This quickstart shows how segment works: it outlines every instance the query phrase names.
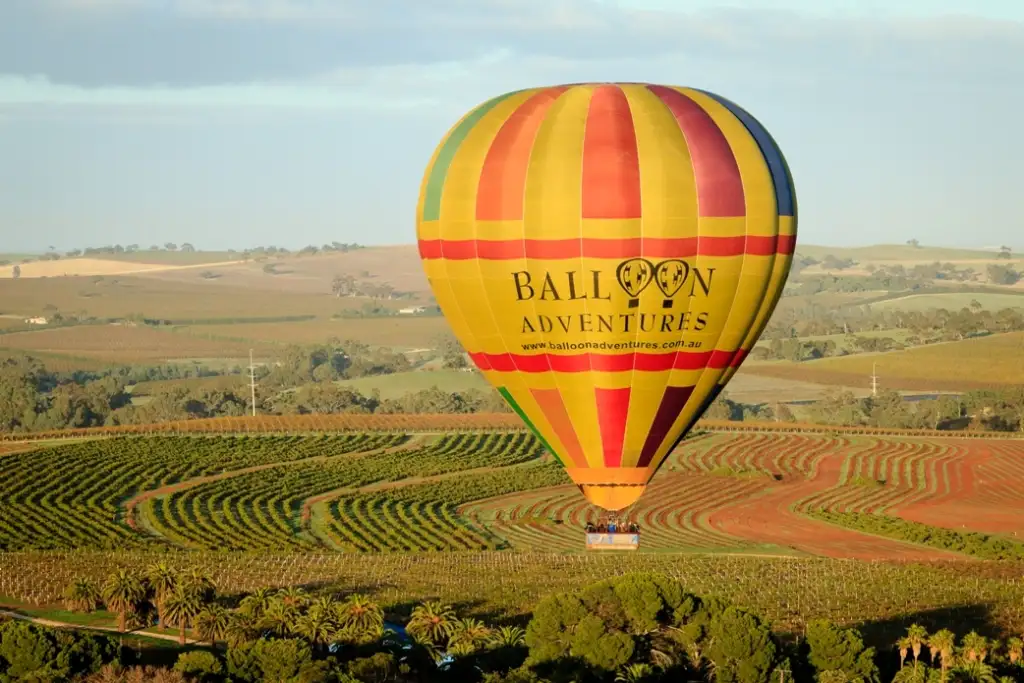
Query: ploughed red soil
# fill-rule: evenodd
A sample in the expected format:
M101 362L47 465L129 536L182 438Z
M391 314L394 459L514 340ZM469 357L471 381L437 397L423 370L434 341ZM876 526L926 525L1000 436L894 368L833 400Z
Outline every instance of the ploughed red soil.
M947 477L948 489L934 496L893 510L893 514L910 521L962 531L972 531L1024 537L1024 442L993 440L969 443L966 456L953 463Z
M963 558L957 555L841 528L800 515L791 509L802 499L835 486L839 483L844 457L841 452L823 455L818 462L816 474L813 478L785 480L764 490L761 494L720 508L712 512L708 519L709 525L722 533L760 543L770 543L817 555L840 558L908 560L925 560Z

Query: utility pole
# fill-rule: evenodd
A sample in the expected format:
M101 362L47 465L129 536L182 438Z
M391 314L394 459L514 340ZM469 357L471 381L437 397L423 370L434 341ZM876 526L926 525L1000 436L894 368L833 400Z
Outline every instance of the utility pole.
M249 352L250 365L249 363L250 377L251 403L251 412L252 416L256 417L256 407L255 384L253 354L252 348Z
M873 368L871 377L872 383L872 396L877 396L877 382L878 378L876 370L877 364L873 362Z

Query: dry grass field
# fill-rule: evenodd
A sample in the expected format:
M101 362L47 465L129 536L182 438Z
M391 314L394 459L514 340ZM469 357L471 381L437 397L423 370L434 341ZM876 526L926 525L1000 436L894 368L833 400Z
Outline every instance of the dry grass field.
M175 329L179 334L214 339L219 338L282 344L317 344L326 342L330 338L349 339L373 345L388 346L409 349L430 347L437 336L448 332L449 326L443 317L394 316L379 318L347 318L287 323L242 323L236 324L183 326Z
M53 353L124 363L147 361L154 362L198 358L247 358L250 347L258 352L268 353L274 350L258 345L220 340L209 340L143 326L131 327L112 325L92 325L49 329L0 335L0 350Z
M193 271L205 264L190 264L172 265L156 263L147 263L135 261L92 258L77 258L52 261L37 261L17 265L20 269L20 277L25 279L57 277L88 276L113 276L162 271ZM12 278L15 265L0 266L0 279ZM230 265L235 261L226 261L215 265Z
M188 282L174 282L130 275L126 276L46 278L24 280L0 279L0 313L28 316L43 315L48 305L65 314L84 314L101 318L124 317L139 313L151 318L182 320L314 315L327 317L364 304L366 299L340 299L330 294L329 286L320 294L303 294L269 289L257 291L236 287L215 287L197 276Z
M291 293L330 293L332 280L339 275L352 275L355 279L389 284L397 291L428 295L429 289L416 247L412 244L399 246L366 248L344 253L331 253L308 256L287 255L222 266L211 266L207 268L219 277L204 282L212 286L252 289L269 289ZM153 271L146 276L170 282L188 283L200 278L201 269L192 271L178 270ZM262 269L272 263L279 274L268 274Z
M958 390L1024 382L1024 333L1016 332L956 342L944 343L878 354L861 354L797 363L783 361L771 362L752 362L744 364L743 372L747 374L835 385L862 386L875 365L884 388L925 391Z

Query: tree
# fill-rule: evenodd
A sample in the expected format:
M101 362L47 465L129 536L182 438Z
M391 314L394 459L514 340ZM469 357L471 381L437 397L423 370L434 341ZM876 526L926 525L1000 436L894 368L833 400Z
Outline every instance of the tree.
M165 602L174 592L178 586L178 573L164 562L157 562L146 568L146 578L154 594L154 605L156 606L159 626L160 630L166 630L167 626L165 618Z
M204 683L222 680L223 668L221 663L213 653L202 651L184 652L179 656L174 665L173 670L183 674L192 681L200 681Z
M297 617L291 631L307 640L317 651L322 651L333 639L337 630L333 615L330 611L320 607L315 606L306 613Z
M212 604L207 606L195 616L194 625L197 637L210 643L211 647L215 645L217 641L226 638L231 624L230 614L223 606Z
M38 682L74 680L99 670L103 664L117 659L118 646L109 636L80 633L61 629L51 629L18 620L0 623L0 681L34 681Z
M194 246L190 243L186 243L181 244L180 251L185 252L195 252L196 250Z
M380 638L383 633L384 613L380 606L369 597L358 594L352 594L340 605L336 607L336 611L339 627L357 642L366 642Z
M435 342L435 346L442 361L443 367L449 369L461 369L469 366L465 350L457 339L451 334L446 334L438 337Z
M315 661L309 644L297 639L273 640L256 640L229 649L226 659L226 669L231 680L243 683L262 683L266 681L296 682L326 680L329 663L325 661Z
M347 297L354 296L356 292L356 285L355 278L349 274L334 276L332 283L332 293L337 297Z
M170 595L166 596L164 603L164 613L168 622L177 626L179 630L179 643L183 646L186 642L186 629L191 626L196 618L204 610L204 605L200 593L188 586L180 585Z
M72 611L89 613L96 609L99 605L101 601L100 591L90 579L77 579L65 591L65 604Z
M711 643L706 656L713 662L716 681L723 683L769 683L775 664L777 650L770 629L754 615L737 607L729 607L712 620L710 631Z
M529 649L527 664L544 669L562 671L567 678L585 677L588 672L599 676L606 676L633 664L645 664L683 676L704 676L711 642L709 635L712 623L728 606L720 600L705 600L687 593L679 582L661 575L641 573L612 578L591 585L580 591L550 595L536 606L526 631L525 642ZM735 672L740 668L726 661L732 649L719 650L723 667ZM751 634L738 634L736 638L760 642L761 630ZM735 624L731 621L720 624L720 629Z
M822 620L808 623L806 634L806 645L808 649L808 662L820 678L827 672L840 672L846 676L848 680L858 679L871 683L878 683L879 673L874 661L875 649L865 646L859 633L854 629L844 629Z
M21 269L20 265L15 265L12 270L12 279L19 279L21 276Z
M916 249L916 248L920 248L920 245L919 240L915 239L917 238L913 238L907 241L907 245L908 245Z
M147 593L147 588L142 577L130 570L124 569L117 569L107 580L102 589L102 596L108 608L118 614L118 629L122 632L126 631L128 616L138 611L141 602L145 600Z
M413 610L409 621L406 626L406 632L415 639L421 642L439 647L445 644L456 628L456 615L449 605L436 601L428 601L419 605Z

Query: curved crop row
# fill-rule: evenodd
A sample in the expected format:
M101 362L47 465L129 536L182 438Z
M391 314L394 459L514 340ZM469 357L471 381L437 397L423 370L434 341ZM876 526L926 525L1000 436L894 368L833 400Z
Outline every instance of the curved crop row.
M538 440L526 433L476 433L444 436L429 446L349 461L329 461L293 464L219 480L145 502L143 511L153 529L175 543L189 548L239 550L278 550L311 548L317 541L302 528L301 510L306 500L331 491L343 492L373 483L487 467L502 467L538 458L543 452Z
M556 485L567 481L564 470L554 462L476 474L470 474L445 480L392 489L386 492L347 496L331 503L327 511L327 519L321 532L338 548L365 552L388 551L482 550L503 548L506 544L482 525L474 523L458 506L473 500Z
M990 560L1005 560L1024 561L1024 544L1001 537L975 532L938 528L883 515L814 511L810 516L835 525L910 542Z
M257 465L302 460L316 456L345 454L397 445L407 438L399 435L352 434L320 437L276 436L212 438L190 437L121 438L108 440L78 442L0 458L0 549L105 547L118 548L146 542L122 522L119 503L138 492L194 478Z

